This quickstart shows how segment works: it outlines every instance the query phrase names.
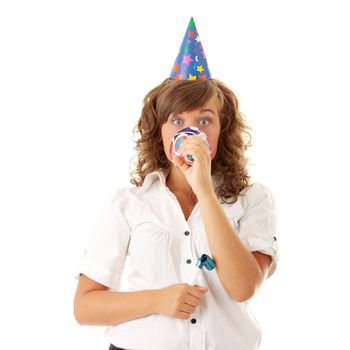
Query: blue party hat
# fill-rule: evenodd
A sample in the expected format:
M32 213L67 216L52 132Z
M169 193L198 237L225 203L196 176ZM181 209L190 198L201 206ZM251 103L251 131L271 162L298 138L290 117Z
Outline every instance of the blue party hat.
M203 47L199 38L198 32L195 25L193 18L191 18L187 29L178 55L176 59L169 78L175 80L204 80L211 79L211 75L208 66L206 58Z

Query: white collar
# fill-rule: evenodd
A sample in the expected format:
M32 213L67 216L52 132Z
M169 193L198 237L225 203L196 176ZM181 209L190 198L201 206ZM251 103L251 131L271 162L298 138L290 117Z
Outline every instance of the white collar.
M164 169L160 169L155 171L154 171L146 175L144 182L140 190L143 192L147 190L156 180L159 180L165 187L166 185L166 180L168 173L163 170Z
M143 192L148 190L152 184L156 181L160 181L162 185L166 186L166 179L169 172L162 169L161 169L154 171L146 175L143 185L140 187L140 191ZM231 210L232 206L232 205L236 208L235 209L233 216L234 220L237 224L240 218L243 214L244 213L239 194L239 196L236 202L232 204L227 204L223 204L224 210L227 211ZM213 186L214 184L214 187L217 182L217 178L214 174L214 176L212 176Z
M142 191L146 191L150 186L151 184L157 180L159 180L165 187L166 185L166 179L169 173L169 171L167 170L160 169L155 171L154 171L146 175L144 182L142 186ZM212 179L214 187L216 186L217 182L217 178L214 174L212 177Z

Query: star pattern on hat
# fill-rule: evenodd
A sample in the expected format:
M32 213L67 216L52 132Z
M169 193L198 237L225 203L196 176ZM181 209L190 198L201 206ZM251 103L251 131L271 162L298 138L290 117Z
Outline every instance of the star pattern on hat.
M193 60L191 57L191 55L184 55L183 58L182 63L185 63L188 67L189 65Z
M208 65L202 44L195 24L193 18L191 18L180 48L180 50L174 63L173 68L170 74L170 79L179 80L204 80L211 79L211 74L209 70Z

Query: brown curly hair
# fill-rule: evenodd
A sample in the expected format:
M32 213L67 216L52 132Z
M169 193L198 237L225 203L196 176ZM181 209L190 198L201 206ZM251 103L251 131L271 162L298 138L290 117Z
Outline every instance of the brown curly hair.
M251 134L243 116L239 110L238 100L235 94L219 80L214 79L199 81L174 80L166 79L161 84L154 88L145 96L141 115L134 129L136 148L136 163L132 172L130 182L136 186L141 186L146 176L153 171L161 169L166 171L170 169L171 163L166 156L161 138L161 127L167 120L170 113L180 113L193 110L204 106L207 101L214 96L218 97L221 127L217 153L212 162L212 175L217 179L215 191L221 201L227 203L234 203L240 191L250 184L247 168L248 159L245 155L246 149L251 146Z

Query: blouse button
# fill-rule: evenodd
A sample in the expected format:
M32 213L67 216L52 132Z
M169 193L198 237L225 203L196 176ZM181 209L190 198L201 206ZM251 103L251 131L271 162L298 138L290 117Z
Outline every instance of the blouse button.
M277 241L277 239L275 235L273 238L274 241Z
M189 264L191 264L191 259L187 259L186 262Z
M190 233L189 231L185 231L184 233L187 237Z
M191 323L194 324L196 323L196 319L191 319Z

